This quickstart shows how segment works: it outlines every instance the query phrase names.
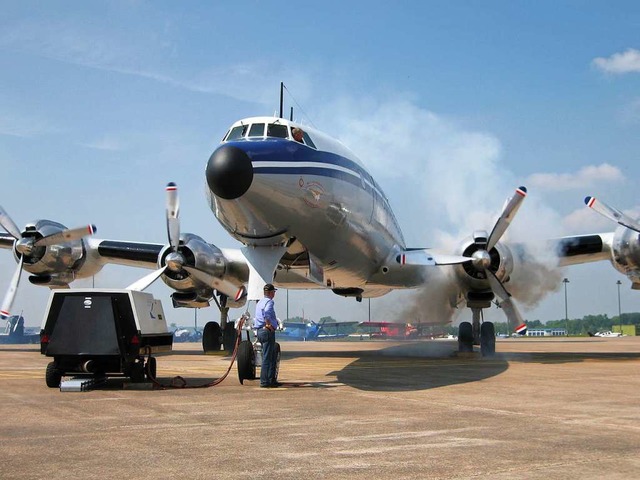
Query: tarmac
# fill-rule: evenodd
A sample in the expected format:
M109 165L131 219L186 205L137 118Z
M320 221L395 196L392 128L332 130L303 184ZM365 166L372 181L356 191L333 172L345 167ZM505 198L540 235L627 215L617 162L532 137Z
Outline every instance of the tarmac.
M0 479L101 479L120 478L159 479L343 479L640 479L640 337L604 338L543 338L498 339L496 357L455 356L457 342L448 340L324 342L284 342L279 379L286 384L278 389L259 389L257 381L238 382L235 365L225 380L213 388L173 389L132 388L124 379L112 379L101 389L85 392L65 392L45 387L44 370L50 359L40 354L38 345L0 345ZM158 357L158 375L164 383L179 375L192 386L224 375L230 357L202 355L198 344L175 344L173 352Z

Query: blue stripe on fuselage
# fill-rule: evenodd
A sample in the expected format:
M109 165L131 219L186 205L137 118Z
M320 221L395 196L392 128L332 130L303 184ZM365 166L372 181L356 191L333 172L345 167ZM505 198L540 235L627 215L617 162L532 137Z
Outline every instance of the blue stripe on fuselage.
M329 152L316 150L304 145L284 139L269 138L257 140L243 140L226 143L235 146L245 151L251 159L254 167L254 173L277 174L310 174L340 179L367 190L373 185L374 192L388 205L386 197L378 184L366 170L356 162L340 155ZM274 163L314 163L328 165L324 168L320 165L311 167L306 165L301 167L288 165L280 167L271 166L262 168L260 164L265 162ZM338 166L351 171L353 175L329 167Z

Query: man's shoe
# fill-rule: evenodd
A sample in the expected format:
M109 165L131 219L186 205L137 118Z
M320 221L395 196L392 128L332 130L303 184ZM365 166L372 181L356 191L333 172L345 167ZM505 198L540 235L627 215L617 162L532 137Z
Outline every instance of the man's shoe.
M280 387L284 384L280 382L275 381L277 382L274 382L269 385L271 388L275 388Z

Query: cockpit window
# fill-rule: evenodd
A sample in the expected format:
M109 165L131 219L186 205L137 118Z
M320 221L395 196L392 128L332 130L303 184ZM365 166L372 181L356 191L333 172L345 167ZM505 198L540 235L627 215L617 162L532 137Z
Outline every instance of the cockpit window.
M264 136L265 123L258 123L252 125L249 131L249 135L247 136L251 137Z
M229 141L238 139L244 137L246 133L247 129L247 125L241 125L239 126L233 127L228 133L225 139L225 141Z
M288 138L288 130L286 125L274 124L269 124L267 130L267 136L270 137L284 138Z
M315 149L317 149L317 148L307 133L308 132L303 132L303 137L305 144Z

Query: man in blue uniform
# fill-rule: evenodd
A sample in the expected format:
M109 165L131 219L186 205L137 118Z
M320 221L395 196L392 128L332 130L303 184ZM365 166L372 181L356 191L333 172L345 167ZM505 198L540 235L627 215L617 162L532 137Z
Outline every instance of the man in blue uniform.
M262 346L262 362L260 380L260 387L265 388L274 388L280 386L276 377L276 366L277 358L275 334L278 323L275 312L274 303L273 299L277 290L272 284L268 283L263 287L264 297L257 303L254 321L254 328L257 329L257 337Z

